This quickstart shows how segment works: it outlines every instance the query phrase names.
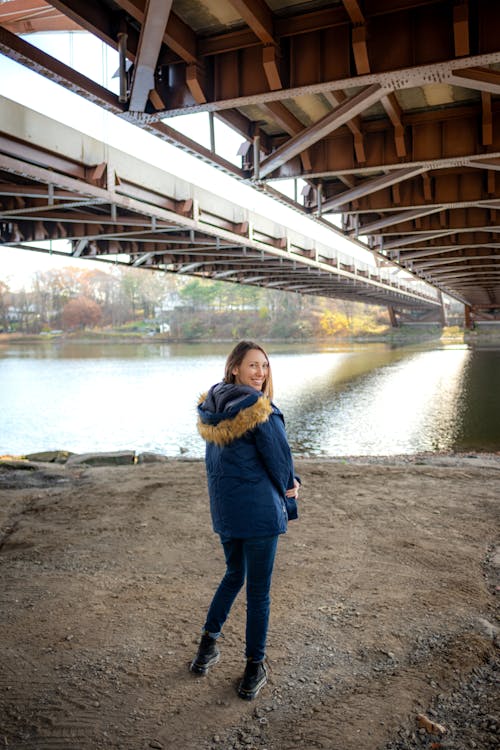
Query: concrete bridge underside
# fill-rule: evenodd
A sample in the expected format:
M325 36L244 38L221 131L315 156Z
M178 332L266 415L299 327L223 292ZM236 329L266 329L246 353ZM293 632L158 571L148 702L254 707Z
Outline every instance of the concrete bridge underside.
M397 279L394 265L369 265L339 253L335 249L337 234L332 230L332 245L323 244L168 173L158 167L134 157L9 100L0 98L1 117L0 148L0 240L2 253L8 253L11 246L54 252L49 241L66 240L72 257L111 260L135 267L221 280L333 298L344 298L427 314L441 311L440 293L417 278Z

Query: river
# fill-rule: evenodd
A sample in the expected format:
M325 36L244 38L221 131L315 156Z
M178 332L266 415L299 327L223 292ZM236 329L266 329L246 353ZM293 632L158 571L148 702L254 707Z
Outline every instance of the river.
M395 348L385 344L320 345L268 344L275 387L275 401L285 414L288 435L295 455L308 456L388 455L433 451L500 451L500 348L435 343ZM195 428L197 397L220 379L229 345L136 343L80 343L58 340L37 344L9 344L0 346L0 454L19 454L58 449L75 452L129 450L158 452L170 456L203 457L204 445Z

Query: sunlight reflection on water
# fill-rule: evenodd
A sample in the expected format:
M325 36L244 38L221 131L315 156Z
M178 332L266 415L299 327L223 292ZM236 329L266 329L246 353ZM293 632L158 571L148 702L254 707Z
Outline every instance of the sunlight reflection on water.
M393 359L382 364L374 362L378 369L368 368L369 358L359 357L355 353L338 355L333 359L329 370L319 373L317 367L311 370L315 373L313 388L302 390L284 389L288 396L281 401L287 416L287 426L295 451L315 455L368 455L406 453L427 450L451 450L461 425L463 378L470 352L463 348L454 350L438 350L413 353L401 359L401 352L392 352Z
M77 452L118 450L155 451L171 456L203 457L204 445L195 428L195 405L199 394L221 378L228 346L170 346L149 344L109 348L72 344L58 347L11 348L0 353L0 453L26 453L40 450L63 449ZM311 347L270 345L276 403L284 412L290 441L296 455L372 455L460 449L460 444L472 448L464 434L464 415L467 411L468 376L471 360L479 354L462 345L418 350L392 349L384 345L354 346L314 352ZM498 416L498 398L492 405ZM490 359L498 369L499 358Z

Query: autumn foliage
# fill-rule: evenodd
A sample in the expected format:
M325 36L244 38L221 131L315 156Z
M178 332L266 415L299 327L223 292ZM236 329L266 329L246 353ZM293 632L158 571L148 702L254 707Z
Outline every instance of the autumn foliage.
M370 335L380 334L387 329L387 322L380 320L380 311L375 311L363 305L356 305L351 302L348 306L348 312L332 309L325 309L320 318L320 325L326 336L339 337Z
M64 306L62 313L62 323L65 330L83 329L96 327L100 323L102 316L102 312L100 306L94 301L87 297L82 296L71 300Z
M0 285L0 330L36 333L60 330L75 332L96 328L121 333L160 333L176 340L204 340L245 338L287 340L305 340L362 336L383 333L388 328L388 316L384 309L345 300L328 299L247 285L121 267L113 265L102 269L63 267L33 274L30 287L12 293L6 284Z

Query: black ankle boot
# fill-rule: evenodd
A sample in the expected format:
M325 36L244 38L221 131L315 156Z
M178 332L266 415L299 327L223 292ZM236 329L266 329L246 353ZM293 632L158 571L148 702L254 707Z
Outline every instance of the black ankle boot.
M220 658L220 653L218 648L216 639L211 637L208 633L204 633L201 638L200 644L196 656L191 663L190 668L191 672L202 675L206 674L209 668L217 663Z
M238 694L241 699L251 700L257 696L260 690L267 682L267 671L264 660L256 662L248 658L243 677L238 688Z

